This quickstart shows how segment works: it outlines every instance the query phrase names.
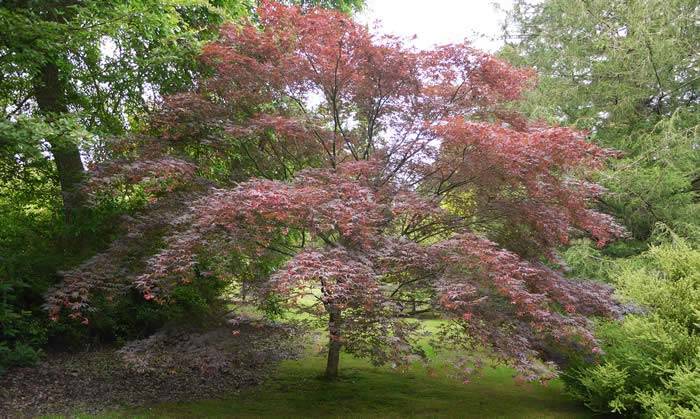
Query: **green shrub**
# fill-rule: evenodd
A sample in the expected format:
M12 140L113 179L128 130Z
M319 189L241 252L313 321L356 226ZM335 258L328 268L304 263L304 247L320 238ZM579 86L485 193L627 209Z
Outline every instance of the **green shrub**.
M31 365L36 362L42 354L40 348L46 343L46 326L34 317L30 311L18 311L12 303L11 293L12 289L11 284L0 284L0 375L7 367Z
M144 299L142 294L136 290L132 290L118 298L107 299L96 296L94 302L95 311L90 312L88 326L77 321L69 320L63 315L60 321L51 327L50 336L51 345L56 348L77 350L88 344L96 344L115 343L119 345L131 340L147 337L166 325L173 324L180 326L196 326L221 319L225 304L219 297L222 293L223 282L211 277L197 277L192 283L179 285L173 290L171 300L164 304Z
M598 329L598 335L604 344L605 355L598 365L575 364L563 375L570 391L596 412L613 412L650 417L700 417L700 251L672 233L665 235L664 241L636 257L617 262L610 275L623 299L632 304L637 304L644 313L629 315L622 323L601 323Z

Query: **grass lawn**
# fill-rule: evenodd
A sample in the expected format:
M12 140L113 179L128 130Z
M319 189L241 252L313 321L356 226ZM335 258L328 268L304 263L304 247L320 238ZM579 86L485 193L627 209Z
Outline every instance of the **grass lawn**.
M172 403L112 413L105 417L226 417L247 418L262 417L281 418L290 417L309 418L328 417L341 418L370 417L393 418L426 417L475 418L588 418L593 416L584 407L566 396L560 382L555 381L546 386L534 383L517 383L512 379L513 371L505 367L487 368L469 384L464 384L451 374L443 359L436 358L432 369L416 364L404 372L385 367L374 367L369 362L344 354L341 358L341 378L333 383L319 378L325 367L325 358L310 349L308 355L299 360L283 362L265 384L221 399L184 403ZM426 321L428 330L435 327L434 321Z
M143 409L126 411L107 416L114 417L238 417L242 418L265 417L279 418L284 417L376 417L395 418L418 417L492 418L586 418L592 416L584 407L568 399L557 381L545 386L535 384L516 384L511 378L512 372L506 368L486 369L484 376L466 385L440 371L429 375L423 367L416 367L404 373L385 368L376 368L364 361L345 355L341 361L342 377L336 382L326 382L318 377L326 362L321 356L311 356L298 361L288 361L282 364L276 374L264 385L227 398L189 403L165 404Z

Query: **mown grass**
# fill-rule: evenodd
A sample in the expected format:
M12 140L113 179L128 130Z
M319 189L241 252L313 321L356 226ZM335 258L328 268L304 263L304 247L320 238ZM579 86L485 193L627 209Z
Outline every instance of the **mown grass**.
M560 382L554 381L545 386L535 383L519 383L513 380L513 371L505 367L488 367L470 383L464 384L451 371L448 358L433 355L431 365L415 364L403 371L385 367L374 367L368 362L343 353L341 361L341 377L337 381L329 382L320 377L326 363L324 357L317 352L321 342L316 342L303 359L283 362L272 376L263 385L218 399L185 403L172 403L111 413L103 417L202 417L225 418L405 418L421 417L442 418L588 418L592 415L581 405L567 397ZM428 329L434 330L441 321L429 320L424 322Z
M555 382L545 386L537 384L517 384L511 378L512 372L505 368L487 369L483 376L469 384L464 384L441 371L430 373L424 368L415 367L405 372L373 367L365 361L345 355L342 360L342 378L332 383L318 377L324 366L324 358L312 355L301 360L284 362L266 384L225 398L187 403L164 404L148 408L112 413L107 417L143 417L288 418L361 418L365 417L398 418L423 417L478 418L585 418L591 416L585 409L565 396L559 383Z

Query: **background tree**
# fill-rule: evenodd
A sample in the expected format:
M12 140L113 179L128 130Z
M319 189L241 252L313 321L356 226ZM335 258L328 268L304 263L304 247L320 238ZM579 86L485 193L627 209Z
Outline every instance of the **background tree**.
M203 272L215 280L242 281L228 266L276 260L272 273L248 284L262 304L292 305L326 318L329 332L327 377L336 378L341 348L378 362L404 362L417 352L413 338L416 327L402 315L398 292L413 289L429 296L428 304L456 321L450 336L465 346L488 346L531 378L540 376L537 359L546 356L551 344L596 349L587 315L615 315L618 311L607 286L591 282L569 280L540 262L541 258L554 259L552 249L580 233L594 237L601 246L623 233L612 218L589 208L590 201L602 191L584 180L591 170L601 166L612 153L587 142L579 131L531 124L508 110L507 104L517 99L530 82L530 74L460 43L420 53L407 48L395 37L377 37L345 15L320 9L304 9L264 1L257 10L258 24L224 27L219 40L206 46L203 57L216 71L195 91L170 97L154 128L174 146L159 149L166 156L121 167L129 179L143 179L137 172L191 174L191 165L181 159L203 144L216 150L239 150L242 158L227 162L231 173L253 174L257 178L206 192L174 222L164 249L146 261L145 272L124 275L116 263L121 248L114 247L67 274L64 284L49 295L48 307L55 317L67 308L73 317L88 319L92 296L138 288L147 300L168 302L175 286L192 281ZM218 153L189 158L201 166ZM97 175L94 188L109 181ZM218 257L228 264L209 264Z
M311 7L322 7L332 9L336 9L346 13L349 13L360 10L364 7L365 1L363 0L292 0L284 3L294 4L298 5L303 9Z
M91 134L99 136L121 134L138 122L137 117L146 112L158 95L177 91L191 85L194 76L202 70L196 59L201 41L209 39L222 21L246 14L247 6L243 1L180 2L126 1L87 1L58 0L46 2L26 1L4 2L0 10L2 22L2 80L0 86L0 102L6 118L16 118L21 115L41 115L46 123L53 124L70 117ZM62 194L64 215L69 223L75 222L76 213L85 205L79 186L84 172L81 151L90 135L75 136L69 131L44 139L55 162ZM17 145L6 140L6 147ZM90 153L85 147L82 153Z
M47 122L59 120L72 113L81 126L96 138L86 134L80 143L75 141L81 137L66 134L44 139L48 144L56 167L63 198L64 214L69 222L75 218L74 213L85 205L79 186L84 171L80 147L86 161L91 153L87 141L102 140L105 135L119 135L138 126L138 122L153 106L161 96L191 87L195 79L204 69L196 58L202 43L213 38L222 22L247 15L252 4L246 0L178 1L164 3L156 1L85 1L59 0L44 2L18 0L4 3L0 10L2 21L2 71L4 75L0 85L0 101L6 118L14 118L20 115L42 115ZM360 7L362 3L339 1L326 4L346 10ZM13 146L9 140L3 140L7 147Z
M524 109L533 117L553 120L590 130L592 139L599 144L624 151L625 157L599 178L613 193L600 200L600 205L619 216L637 239L644 240L650 236L656 222L663 222L677 230L696 237L699 223L697 194L699 184L700 152L698 146L699 57L696 51L700 36L696 21L698 6L696 1L659 1L655 0L615 1L590 0L578 2L551 0L534 4L518 0L508 17L504 31L506 45L500 54L516 65L536 67L540 78L540 84L529 96Z

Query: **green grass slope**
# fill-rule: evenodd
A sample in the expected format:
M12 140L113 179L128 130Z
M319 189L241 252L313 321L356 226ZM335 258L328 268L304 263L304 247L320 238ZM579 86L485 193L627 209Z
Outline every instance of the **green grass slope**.
M420 418L591 418L591 412L565 394L562 383L556 380L547 384L515 382L513 370L505 367L487 367L466 385L454 373L449 354L437 354L426 337L424 347L431 362L428 366L418 363L403 371L386 367L375 367L367 361L344 353L341 358L339 380L330 383L321 377L325 367L325 356L319 355L326 338L322 329L309 339L309 349L302 359L283 362L272 376L262 385L242 391L224 398L192 402L170 403L143 408L125 410L101 416L108 418L134 417L141 418ZM426 331L434 333L444 321L424 318L421 322Z
M482 376L475 378L472 383L464 384L442 369L428 371L423 366L416 366L407 371L402 372L383 367L377 368L364 361L344 355L341 361L342 378L335 382L327 382L319 377L325 361L321 356L310 356L301 360L284 362L266 384L226 398L188 403L166 404L143 409L115 413L107 417L144 417L281 418L405 418L420 417L469 418L586 418L592 416L584 407L568 398L563 392L561 384L556 381L547 385L516 383L512 378L512 371L506 368L487 368Z

